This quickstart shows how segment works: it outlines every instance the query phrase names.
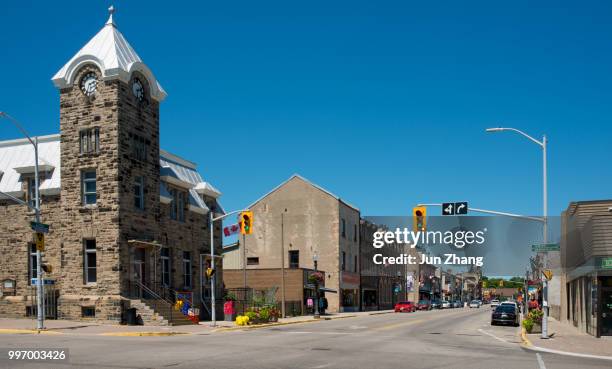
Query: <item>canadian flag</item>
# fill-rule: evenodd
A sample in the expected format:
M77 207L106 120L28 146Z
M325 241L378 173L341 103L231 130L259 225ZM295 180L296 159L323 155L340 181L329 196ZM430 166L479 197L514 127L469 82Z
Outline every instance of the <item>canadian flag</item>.
M240 230L240 228L238 224L233 224L223 228L224 234L227 238L228 237L239 232Z

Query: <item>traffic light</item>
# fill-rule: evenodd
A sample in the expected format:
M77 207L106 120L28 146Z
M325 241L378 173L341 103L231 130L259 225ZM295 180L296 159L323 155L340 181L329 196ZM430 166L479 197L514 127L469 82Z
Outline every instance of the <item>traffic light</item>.
M418 206L413 208L413 224L414 232L425 231L426 227L426 207L422 206Z
M205 272L207 279L211 279L214 275L215 273L215 269L213 269L209 267L207 267Z
M251 211L245 211L241 213L240 214L239 218L240 230L241 234L245 235L250 234L252 233L253 217L253 212Z
M52 267L50 264L41 264L41 266L42 270L46 273L52 273L53 268Z

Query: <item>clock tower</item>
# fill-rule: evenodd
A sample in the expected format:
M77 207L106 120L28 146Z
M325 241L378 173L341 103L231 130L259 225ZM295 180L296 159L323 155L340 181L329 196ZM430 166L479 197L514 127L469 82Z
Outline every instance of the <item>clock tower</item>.
M159 227L160 207L159 105L167 95L153 74L118 29L113 19L114 10L111 6L108 20L101 30L56 73L52 80L60 92L61 174L61 188L62 228L60 281L64 290L70 290L72 294L62 294L60 315L74 316L79 312L67 310L84 308L82 295L91 297L86 304L93 303L102 320L119 321L123 302L132 292L134 276L143 283L148 282L155 266L146 264L144 254L156 252L152 246L160 241ZM136 260L141 264L135 270Z

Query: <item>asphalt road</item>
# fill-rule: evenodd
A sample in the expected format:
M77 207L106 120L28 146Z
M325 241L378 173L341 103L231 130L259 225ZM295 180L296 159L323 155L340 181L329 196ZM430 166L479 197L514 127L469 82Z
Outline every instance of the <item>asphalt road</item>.
M529 352L519 346L518 328L490 326L490 310L484 307L480 309L457 309L410 313L369 316L247 330L164 337L123 337L60 335L0 335L0 348L69 348L70 361L62 364L22 362L0 359L0 367L63 368L247 368L302 368L317 369L328 368L367 369L390 368L394 369L415 368L485 368L538 369L611 368L611 362Z

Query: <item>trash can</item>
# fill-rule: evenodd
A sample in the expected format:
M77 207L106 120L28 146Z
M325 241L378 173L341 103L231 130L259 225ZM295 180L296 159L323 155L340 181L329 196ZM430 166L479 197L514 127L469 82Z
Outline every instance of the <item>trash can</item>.
M138 325L137 316L137 309L135 308L130 308L128 309L127 310L127 315L126 317L127 325Z

